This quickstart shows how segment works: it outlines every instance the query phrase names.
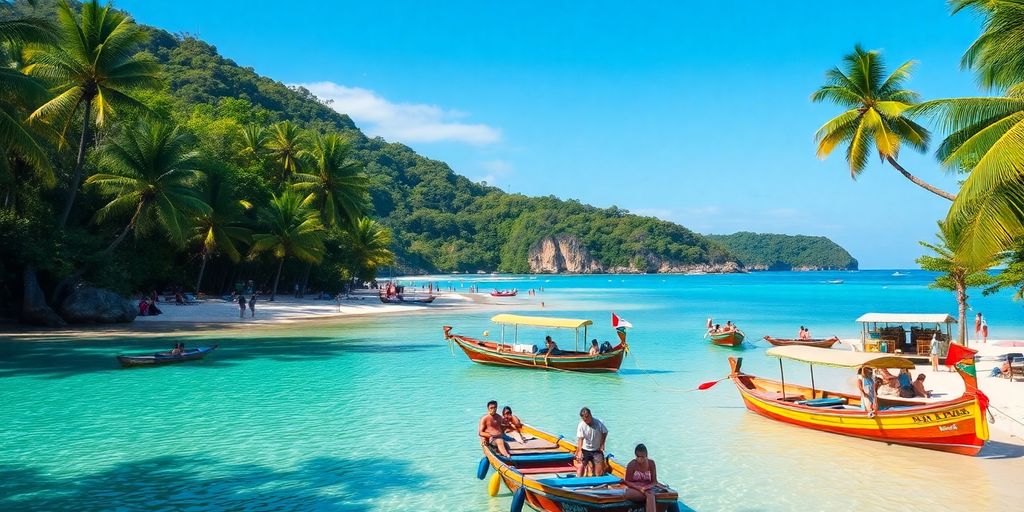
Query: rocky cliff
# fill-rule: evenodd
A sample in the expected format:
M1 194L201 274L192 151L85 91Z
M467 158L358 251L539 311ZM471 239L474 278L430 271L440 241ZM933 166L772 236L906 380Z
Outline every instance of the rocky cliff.
M528 253L528 261L531 273L600 273L605 271L604 267L590 256L589 252L575 236L549 236L543 238L531 247Z

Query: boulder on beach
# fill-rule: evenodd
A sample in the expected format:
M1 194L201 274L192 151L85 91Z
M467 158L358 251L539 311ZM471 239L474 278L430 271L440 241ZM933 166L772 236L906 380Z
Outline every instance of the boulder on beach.
M46 301L45 296L39 285L34 267L28 266L24 269L23 276L24 289L21 316L21 321L28 324L50 327L62 326L66 323L59 315L50 308Z
M130 322L134 320L137 314L137 310L131 301L114 292L104 289L89 287L81 287L72 292L62 303L60 309L61 316L69 323L111 323Z

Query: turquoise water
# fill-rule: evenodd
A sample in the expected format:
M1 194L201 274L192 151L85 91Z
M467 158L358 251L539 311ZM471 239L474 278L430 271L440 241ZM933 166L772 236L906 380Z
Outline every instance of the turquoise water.
M474 430L489 398L509 405L527 422L556 433L573 434L581 405L587 405L609 426L608 450L625 462L637 442L647 443L662 480L677 488L685 505L697 510L777 510L844 509L877 504L882 495L889 507L974 509L998 507L1007 497L1019 500L1024 450L995 442L978 459L832 436L773 423L747 412L731 383L724 382L703 393L685 391L727 374L727 355L742 354L747 370L774 376L779 364L753 345L741 351L710 346L702 337L706 317L736 321L752 340L767 334L792 337L799 325L808 325L816 336L856 337L855 318L866 312L956 312L952 294L928 289L929 275L912 269L904 278L882 271L686 276L439 277L440 286L521 289L520 297L494 300L495 311L439 311L402 317L323 321L227 332L174 332L158 337L120 337L46 341L7 340L0 344L0 510L367 510L508 511L508 491L492 499L474 473L480 454ZM488 320L497 310L595 319L592 337L611 339L610 310L631 321L631 354L618 375L586 375L484 367L473 364L442 341L442 324L469 335L499 332ZM219 343L221 347L205 362L153 369L121 370L112 356L120 352L163 349L180 339L189 345ZM1024 338L1021 305L1003 294L983 298L978 291L971 301L989 320L992 338ZM817 377L845 386L844 373ZM566 332L552 332L563 347L573 343ZM800 368L787 368L787 379L800 380ZM544 286L544 291L531 298L524 291Z

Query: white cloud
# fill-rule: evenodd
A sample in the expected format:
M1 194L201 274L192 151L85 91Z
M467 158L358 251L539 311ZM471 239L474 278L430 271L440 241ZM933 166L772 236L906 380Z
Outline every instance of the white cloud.
M340 113L347 114L363 128L364 132L371 136L380 136L390 140L409 143L422 142L462 142L477 145L494 143L501 139L501 130L482 124L470 124L458 121L465 113L454 110L446 110L434 105L391 102L371 90L355 87L349 87L331 82L316 82L296 85L304 87L321 99L330 102L330 107Z
M479 166L488 174L472 178L476 182L484 182L491 186L498 186L507 177L514 174L515 168L510 162L503 160L480 161Z

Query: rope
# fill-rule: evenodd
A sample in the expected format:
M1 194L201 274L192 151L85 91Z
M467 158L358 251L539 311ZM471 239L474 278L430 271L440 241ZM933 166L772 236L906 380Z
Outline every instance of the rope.
M1012 421L1024 427L1024 422L1023 422L1012 416L1006 412L994 406L990 403L988 406L988 410L993 410L1005 416Z
M682 392L687 392L696 391L698 388L688 389L676 388L668 386L662 386L652 374L646 372L645 376L646 375L657 388L662 389L667 391ZM635 354L630 353L631 357L637 369L643 372L648 371L641 367L638 359Z

